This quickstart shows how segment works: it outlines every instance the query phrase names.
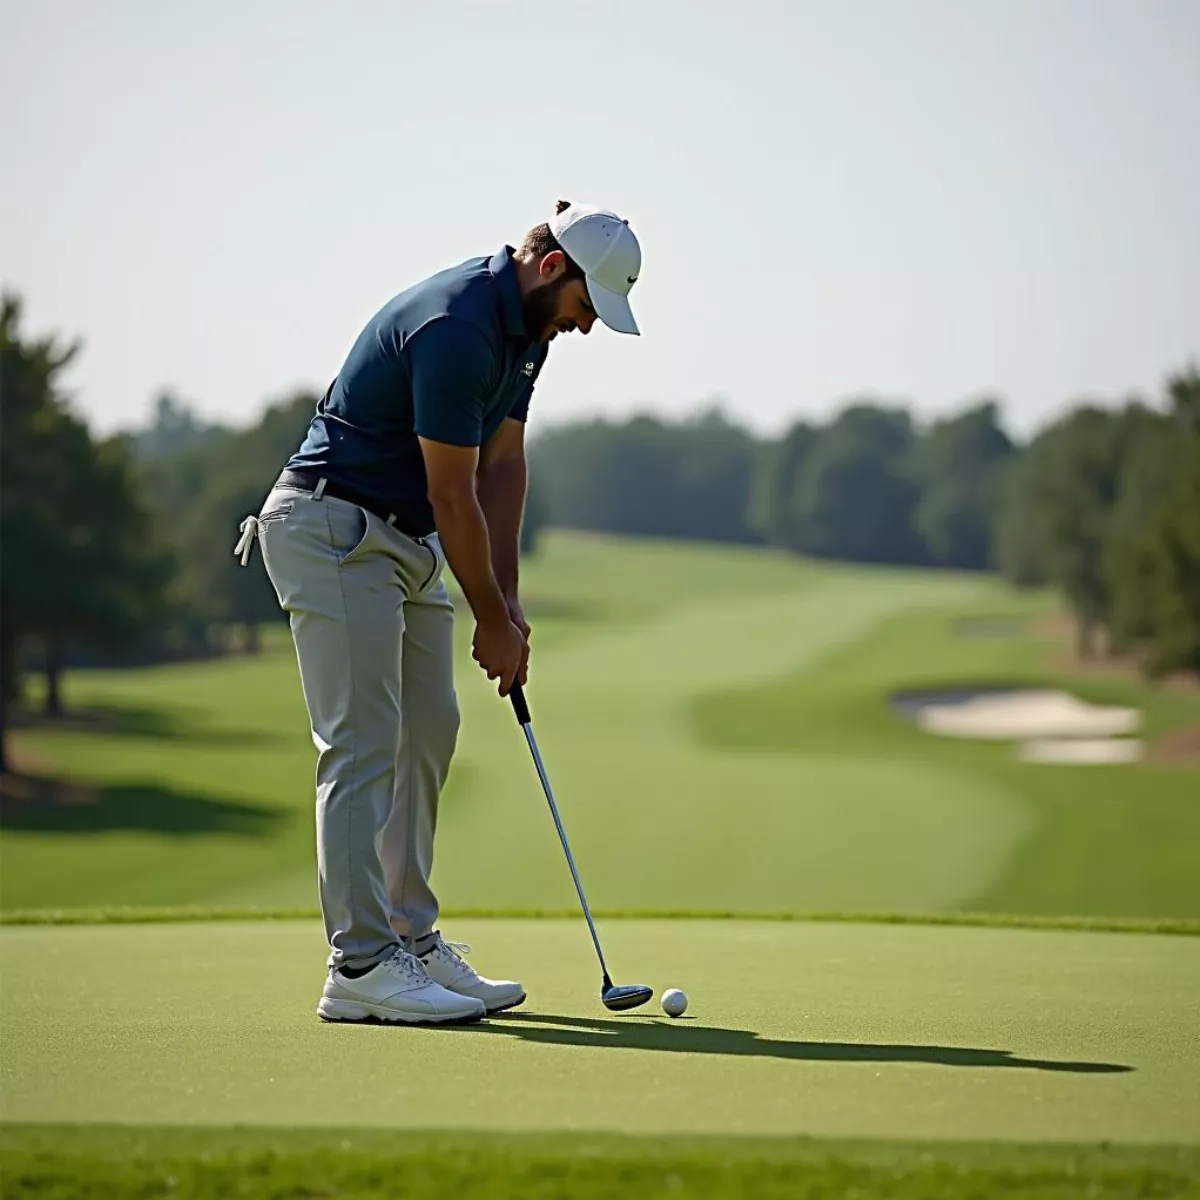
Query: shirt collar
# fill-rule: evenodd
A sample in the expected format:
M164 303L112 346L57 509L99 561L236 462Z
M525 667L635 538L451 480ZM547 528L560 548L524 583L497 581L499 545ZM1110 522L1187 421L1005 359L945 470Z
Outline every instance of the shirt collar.
M501 310L507 332L510 336L527 339L522 299L519 286L513 247L505 245L490 260L488 266L498 288Z

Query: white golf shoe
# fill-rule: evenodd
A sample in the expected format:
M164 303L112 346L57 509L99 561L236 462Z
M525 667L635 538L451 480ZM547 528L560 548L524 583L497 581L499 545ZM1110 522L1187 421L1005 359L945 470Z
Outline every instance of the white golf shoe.
M416 956L399 948L394 954L361 976L352 979L335 970L329 974L316 1010L323 1020L333 1022L364 1022L375 1021L415 1024L469 1023L483 1019L486 1011L482 1000L449 990L432 979Z
M515 1007L525 1001L526 994L521 984L513 981L496 981L480 976L461 956L470 952L470 946L464 943L445 942L435 930L433 945L418 955L430 978L445 988L461 996L478 999L485 1004L487 1013L491 1014Z

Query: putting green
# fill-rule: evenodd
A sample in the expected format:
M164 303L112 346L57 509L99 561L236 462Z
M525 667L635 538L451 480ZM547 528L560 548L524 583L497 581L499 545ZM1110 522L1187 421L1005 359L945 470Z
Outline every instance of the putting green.
M601 929L619 981L683 986L693 997L688 1019L672 1021L650 1009L615 1017L599 1006L597 969L580 921L458 921L446 934L474 942L481 970L519 973L531 992L527 1009L470 1028L434 1030L322 1025L313 1014L325 950L319 927L305 921L0 928L2 1117L9 1122L373 1127L612 1132L1193 1143L1200 1141L1200 1052L1195 1035L1195 998L1200 992L1200 940L1185 937L1016 930L727 921L610 921Z

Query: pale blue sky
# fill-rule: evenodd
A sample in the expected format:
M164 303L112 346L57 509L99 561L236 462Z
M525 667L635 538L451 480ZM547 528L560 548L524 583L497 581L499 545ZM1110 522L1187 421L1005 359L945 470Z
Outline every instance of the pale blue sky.
M810 2L434 3L233 0L0 0L0 77L5 119L0 215L0 282L26 297L28 331L56 328L87 340L72 380L82 408L102 431L143 419L158 388L172 386L210 416L243 422L295 384L323 390L367 316L394 293L426 273L517 239L562 197L616 207L642 237L645 267L632 299L645 336L636 340L601 330L556 341L537 393L535 421L646 408L679 415L716 396L751 427L771 433L799 414L822 416L853 394L870 393L908 401L926 417L987 391L1002 395L1010 426L1024 433L1081 395L1156 394L1164 375L1200 351L1200 1L1184 0L833 0Z

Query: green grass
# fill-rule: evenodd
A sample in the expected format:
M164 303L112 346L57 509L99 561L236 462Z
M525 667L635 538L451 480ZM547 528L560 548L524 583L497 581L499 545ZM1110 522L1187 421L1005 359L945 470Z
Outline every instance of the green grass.
M603 910L762 913L994 914L1183 920L1200 918L1200 817L1194 771L1150 766L1079 768L1018 764L1009 747L939 740L914 728L888 708L891 690L952 679L1045 679L1045 647L1026 635L969 639L954 631L955 616L1042 610L1046 597L1016 597L988 578L807 563L769 552L558 535L526 570L525 588L536 634L530 692L538 735L593 904ZM106 730L36 729L18 735L19 754L98 789L95 804L5 810L0 850L0 905L2 909L137 906L312 908L315 890L312 819L313 759L291 647L282 628L269 636L263 657L68 677L69 703L108 711ZM468 659L469 621L459 621L459 683L465 726L440 817L435 882L446 908L459 911L571 910L576 899L513 715ZM1076 691L1145 705L1153 732L1200 720L1200 698L1154 692L1135 683L1084 681Z
M685 1019L670 1022L654 1006L615 1018L599 1005L597 970L556 838L513 717L468 659L469 621L458 624L463 735L441 814L436 875L447 936L473 941L480 970L523 978L531 999L520 1012L460 1031L323 1026L313 1014L327 948L314 915L313 758L287 631L271 630L262 657L68 677L67 700L105 723L22 730L16 748L34 768L92 788L90 804L3 807L0 870L0 1195L14 1197L354 1198L485 1193L490 1197L945 1197L1200 1197L1200 1053L1194 1031L1200 955L1200 932L1200 776L1179 766L1055 767L1019 763L1008 746L932 738L896 714L888 700L895 690L997 681L1060 684L1093 699L1143 707L1150 735L1200 721L1200 698L1120 680L1056 677L1043 643L1026 633L964 638L959 617L1044 612L1046 596L1015 596L988 578L807 563L765 552L557 535L524 574L535 645L530 693L538 735L618 981L685 987L693 1001Z
M762 913L673 910L592 910L596 920L672 920L822 922L866 924L909 924L969 927L1168 934L1200 937L1200 920L1181 918L1111 918L992 913L909 914L901 913ZM92 908L0 910L0 925L90 925L179 923L184 922L317 920L321 916L317 908L295 908L174 906L156 907L113 906ZM574 909L495 909L485 910L459 909L443 910L442 919L579 920L581 911Z
M6 1200L125 1199L129 1197L171 1197L181 1200L296 1200L477 1195L483 1182L490 1200L553 1200L637 1195L640 1199L777 1197L781 1200L829 1200L833 1197L887 1197L893 1200L1003 1200L1009 1198L1124 1200L1200 1197L1200 1151L1191 1148L1066 1146L1012 1146L964 1143L914 1143L708 1138L653 1139L590 1134L500 1136L413 1129L400 1144L395 1133L361 1129L261 1130L39 1126L0 1128L0 1162Z
M338 1200L485 1193L490 1197L853 1197L936 1200L1024 1197L1174 1198L1200 1196L1200 1050L1194 1036L1194 998L1200 988L1200 943L1143 934L797 922L626 920L601 924L619 979L686 987L692 1002L686 1018L672 1022L650 1007L614 1018L599 1005L590 948L580 921L454 921L448 933L471 940L482 969L517 973L531 991L527 1007L472 1028L435 1030L321 1025L313 1012L325 949L317 923L300 920L0 927L0 1192L5 1200L140 1197Z
M1064 688L1097 703L1141 707L1147 739L1200 717L1200 701L1195 694L1151 690L1134 680L1065 676L1044 665L1045 647L1023 636L987 639L968 646L954 634L954 610L898 614L794 676L701 696L691 706L698 739L706 744L759 754L780 751L803 762L815 755L851 753L869 746L875 762L970 778L970 786L1003 797L1026 815L1026 829L999 870L981 883L969 906L983 911L1141 916L1200 915L1200 781L1195 770L1172 765L1048 766L1018 762L1009 745L965 742L922 734L882 700L898 691L992 683L1027 683Z
M412 1128L539 1133L571 1130L661 1136L744 1136L1193 1144L1200 1140L1200 1046L1195 1037L1195 996L1200 993L1200 941L1143 934L781 922L602 921L601 935L618 981L684 987L692 1001L685 1019L669 1020L655 1006L616 1016L599 1005L599 972L581 921L452 921L446 935L468 941L481 971L521 979L531 996L525 1008L466 1029L410 1029L323 1025L314 1014L327 949L316 921L0 928L0 1119L7 1123L394 1128L399 1137Z

